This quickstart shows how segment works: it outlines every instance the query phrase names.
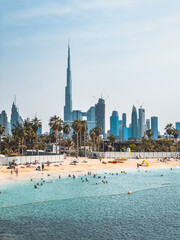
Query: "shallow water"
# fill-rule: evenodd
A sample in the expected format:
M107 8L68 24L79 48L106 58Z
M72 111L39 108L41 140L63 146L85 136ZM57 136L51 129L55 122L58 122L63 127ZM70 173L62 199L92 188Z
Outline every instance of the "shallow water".
M60 179L55 179L53 183L50 183L51 177L47 178L45 183L36 190L33 186L38 182L18 182L11 184L0 186L2 193L0 196L0 239L41 239L104 239L172 239L180 239L180 169L155 170L136 172L119 173L119 175L103 174L101 180L88 175L89 182L82 183L79 176L77 179L68 178ZM103 184L102 181L105 175L108 184ZM130 190L133 194L126 194Z

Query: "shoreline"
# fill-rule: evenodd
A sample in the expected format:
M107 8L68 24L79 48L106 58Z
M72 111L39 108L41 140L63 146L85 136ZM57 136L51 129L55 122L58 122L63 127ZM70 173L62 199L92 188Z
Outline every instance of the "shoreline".
M57 178L61 175L61 178L66 178L69 174L78 176L82 176L90 172L97 174L102 174L112 172L128 171L133 172L140 170L140 171L151 170L169 169L172 168L180 169L180 161L175 159L171 159L170 161L161 162L157 159L145 159L149 163L149 167L141 167L137 168L137 164L142 163L143 159L129 159L123 163L119 163L115 164L110 163L104 164L97 159L88 159L88 163L83 163L84 158L79 158L80 162L75 165L70 165L72 158L68 157L64 162L62 166L56 163L51 164L48 168L46 165L44 171L37 171L35 170L38 165L28 168L24 165L19 165L18 168L19 172L17 176L14 171L11 176L11 170L6 168L8 166L0 166L0 185L22 181L27 181L31 179L36 180L43 178L46 178L49 173L51 178ZM101 161L110 161L115 159L104 159Z

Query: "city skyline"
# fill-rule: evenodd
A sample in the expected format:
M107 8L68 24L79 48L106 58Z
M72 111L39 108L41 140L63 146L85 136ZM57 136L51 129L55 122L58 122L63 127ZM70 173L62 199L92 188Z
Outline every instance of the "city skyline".
M143 108L146 109L146 118L150 119L151 116L159 116L159 131L163 134L165 125L170 122L174 123L179 121L179 115L176 104L179 100L180 56L179 42L180 38L180 16L178 12L180 5L177 1L153 1L144 3L143 1L107 1L76 1L76 3L65 2L61 4L57 1L32 2L28 4L18 0L14 2L8 1L0 1L1 5L0 12L2 16L0 26L2 31L0 49L1 53L0 60L1 87L0 92L0 108L6 111L10 120L10 111L14 95L16 95L22 118L38 116L43 121L43 132L48 130L48 119L55 114L63 119L64 93L66 75L67 39L70 38L72 54L73 108L86 110L87 106L93 106L96 102L92 96L100 97L103 92L103 98L110 95L106 103L106 132L110 127L109 117L114 109L121 113L127 112L127 122L130 123L132 105L138 106L137 101L144 102ZM161 8L161 12L156 10Z

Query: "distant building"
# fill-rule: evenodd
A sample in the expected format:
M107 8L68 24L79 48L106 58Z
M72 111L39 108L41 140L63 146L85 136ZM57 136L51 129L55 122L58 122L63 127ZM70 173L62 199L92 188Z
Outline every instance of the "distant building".
M37 135L41 136L42 134L42 127L39 127L38 130Z
M19 114L18 108L14 102L13 101L11 112L11 130L15 129L14 128L14 125L17 125L17 123L22 124L23 122L23 121L20 115Z
M179 135L178 138L180 138L180 122L176 122L175 124L175 128L179 131Z
M126 127L124 127L123 130L123 141L127 141L131 136L131 129Z
M5 128L4 136L5 135L9 135L9 127L8 118L5 110L3 110L0 115L0 124L4 126Z
M83 119L83 115L81 111L79 110L73 110L72 113L72 121L76 120L79 119L77 120L82 120Z
M137 116L137 111L135 106L133 104L131 119L131 138L138 138L138 131Z
M126 128L126 113L123 113L122 116L122 125L123 129L122 136L123 140L125 140L124 137L124 128Z
M145 131L149 130L150 128L150 119L146 119Z
M67 84L65 88L65 98L64 115L64 121L72 121L72 85L71 74L70 57L70 48L68 43L68 61L67 66L68 64L67 69Z
M91 121L95 122L95 108L93 105L92 108L91 106L87 112L86 111L87 121Z
M155 139L159 138L158 137L158 117L153 116L152 118L151 116L151 129L153 134L152 138Z
M105 100L101 98L99 98L98 102L95 106L95 118L96 126L98 126L102 128L101 134L102 134L104 138L105 134Z
M122 142L123 138L123 121L121 120L119 120L119 140L121 140Z
M113 111L111 116L110 119L110 131L112 135L113 133L116 137L116 139L119 139L119 118L118 113L117 111Z
M144 136L145 130L145 109L140 108L139 111L138 127L138 138L142 138Z

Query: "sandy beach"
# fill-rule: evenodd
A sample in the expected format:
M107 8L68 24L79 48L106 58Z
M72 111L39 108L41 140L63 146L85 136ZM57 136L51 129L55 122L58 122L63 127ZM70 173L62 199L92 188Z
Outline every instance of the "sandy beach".
M59 175L62 177L66 177L70 174L81 175L86 174L90 171L94 173L100 173L114 171L131 170L137 170L137 165L142 163L143 159L129 159L121 163L114 164L112 163L103 164L102 161L108 162L115 159L104 159L101 161L98 159L88 159L87 164L82 161L86 158L79 158L79 162L75 165L70 165L72 157L68 157L64 161L62 165L57 164L51 164L48 167L45 163L44 171L36 171L36 167L41 165L39 164L28 167L24 165L18 165L18 173L17 177L14 170L12 175L11 170L6 168L8 166L0 166L0 184L8 182L33 179L39 179L48 174L52 177L58 177ZM163 162L158 159L148 159L149 167L141 167L138 169L142 170L164 168L169 168L180 167L180 161L175 159L171 159Z

